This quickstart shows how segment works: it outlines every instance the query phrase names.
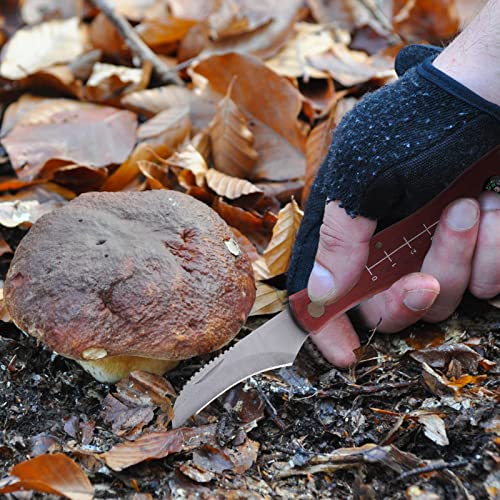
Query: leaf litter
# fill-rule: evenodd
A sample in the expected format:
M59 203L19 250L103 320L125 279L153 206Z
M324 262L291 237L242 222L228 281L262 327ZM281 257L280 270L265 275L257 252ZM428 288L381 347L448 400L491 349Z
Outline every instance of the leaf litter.
M160 189L180 190L208 204L232 227L239 251L246 252L254 263L257 291L255 307L240 336L247 334L286 306L285 278L291 251L312 179L328 149L330 138L341 118L366 93L394 77L392 70L396 49L411 41L441 43L454 36L474 7L450 0L379 2L309 0L305 2L226 0L205 2L170 0L132 0L111 3L168 68L175 68L184 85L160 83L154 69L122 37L108 18L85 2L52 0L11 1L0 13L0 109L2 113L0 162L1 268L4 276L16 246L35 219L83 192ZM165 377L136 372L112 387L97 383L72 362L47 351L13 326L1 301L0 352L0 492L31 490L74 498L143 496L268 498L272 497L335 498L357 497L398 498L494 498L498 493L498 422L493 418L497 397L499 310L467 296L456 316L437 326L415 324L400 337L358 332L371 343L359 351L358 364L347 374L331 368L308 342L291 368L258 375L228 392L180 429L170 429L176 392L211 356L189 360Z

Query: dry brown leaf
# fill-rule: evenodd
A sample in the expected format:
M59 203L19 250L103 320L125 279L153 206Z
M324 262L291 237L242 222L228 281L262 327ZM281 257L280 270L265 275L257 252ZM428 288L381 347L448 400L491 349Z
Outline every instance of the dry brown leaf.
M54 201L50 201L45 203L41 203L36 200L27 200L25 201L17 200L15 201L8 201L0 202L0 225L11 228L21 225L25 225L30 226L38 220L43 215L50 212L56 208L60 207L61 203Z
M270 127L301 152L305 150L305 136L302 126L297 118L302 108L302 98L300 92L285 79L266 67L264 63L253 57L235 53L228 53L223 55L212 56L200 62L193 68L194 72L206 78L210 84L211 88L220 94L225 95L234 79L231 95L231 99L240 109L248 112L254 117Z
M256 298L249 316L274 314L279 312L286 308L287 298L287 294L286 290L280 290L261 282L256 282Z
M426 40L441 43L443 39L448 39L454 36L458 31L460 25L460 21L455 0L443 0L439 1L431 0L396 0L393 4L393 21L394 29L406 39L417 41Z
M122 105L137 112L151 116L156 114L169 108L188 106L195 97L194 93L190 90L184 87L180 87L175 85L166 86L134 92L122 98Z
M170 17L162 20L156 19L147 20L136 26L135 30L147 45L156 50L163 45L170 44L178 41L184 38L189 29L197 23L195 21L186 19Z
M360 84L375 79L386 81L395 78L393 58L379 55L373 56L369 56L365 52L352 50L343 44L335 43L331 49L324 53L311 55L308 59L311 65L321 70L328 71L334 79L344 86L348 87Z
M136 117L133 113L109 107L63 99L46 99L35 104L21 116L17 113L17 123L1 141L7 151L11 162L19 178L25 180L30 180L37 177L46 163L52 160L61 160L61 167L68 164L87 165L98 168L122 163L129 155L135 142L137 122Z
M138 161L142 160L151 161L160 156L160 157L169 153L171 149L163 145L158 145L152 146L145 142L138 144L129 156L112 175L110 175L100 190L103 191L119 191L123 189L133 181L140 173Z
M52 21L40 24L32 28L24 28L17 31L2 50L0 68L0 76L14 80L18 80L34 73L39 70L50 67L55 64L69 62L84 52L87 41L86 30L80 24L79 19L75 17L64 21Z
M200 187L204 187L205 177L208 170L208 167L204 158L192 144L188 144L183 148L164 161L169 166L191 171L195 178L196 185Z
M88 478L82 469L71 459L65 455L60 453L49 455L42 455L14 466L10 472L10 474L19 480L0 488L0 493L5 494L20 491L35 491L64 496L73 500L91 500L93 497L94 489Z
M188 107L182 107L170 108L159 113L138 127L137 135L140 140L145 141L149 144L160 144L169 148L173 152L179 144L189 137L191 126Z
M21 14L25 23L29 25L34 25L46 21L56 19L66 19L74 17L81 18L84 11L84 4L83 0L23 0L21 7Z
M284 2L280 0L261 0L257 2L249 0L236 0L237 5L244 7L247 12L251 11L253 16L264 18L272 13L272 21L253 31L211 42L207 44L201 56L206 56L210 54L231 51L250 54L263 58L270 57L276 53L287 41L293 34L293 27L296 21L300 20L305 12L302 0L288 0Z
M287 43L276 55L266 61L266 65L278 74L284 76L292 78L297 78L301 77L306 81L311 78L328 78L329 74L310 65L307 58L312 55L324 53L334 46L334 41L330 30L318 24L304 23L296 23L294 36Z
M115 27L107 18L104 14L99 13L94 19L90 25L89 30L89 39L91 44L94 49L98 49L113 61L118 61L124 64L130 57L130 50L123 40L123 38Z
M304 189L302 194L301 203L302 207L306 207L308 197L315 177L322 163L328 152L336 124L335 112L331 112L329 117L314 128L309 135L306 147L306 169L304 183Z
M205 176L208 187L220 196L233 200L251 194L258 194L263 192L256 186L248 181L224 174L214 169L210 169L206 172Z
M209 132L211 143L212 154L217 170L232 176L243 178L252 176L252 171L258 157L258 154L253 147L254 137L247 125L247 120L230 97L232 85L228 88L228 94L218 103L216 112L214 117L210 124Z
M107 452L100 455L111 469L118 471L147 460L163 458L172 453L180 452L183 448L184 436L181 430L177 429L166 432L156 432L143 435L133 442L129 442L118 444L113 447Z
M89 100L101 102L118 102L121 95L143 90L148 86L151 75L152 68L151 63L147 62L142 68L133 68L125 66L120 66L102 63L97 62L94 66L86 84L86 95Z
M232 37L253 31L271 22L272 17L269 11L261 10L254 10L259 8L258 3L245 0L217 0L216 5L217 9L208 16L207 23L209 27L210 37L213 40L220 40L227 37Z
M173 174L169 171L168 167L146 160L138 160L137 165L142 174L148 179L148 184L151 189L173 189L176 184L176 179L173 179Z
M449 441L446 433L446 429L445 424L442 418L435 414L423 414L418 416L417 420L424 426L424 434L431 440L440 446L445 446L449 445Z
M278 134L274 130L258 120L252 120L249 126L254 135L255 139L254 147L258 152L259 156L253 172L253 180L268 181L287 181L291 179L298 179L304 176L306 161L304 154L299 150L293 146L283 137Z
M327 25L333 24L338 27L351 31L357 27L369 22L372 16L363 3L356 0L307 0L313 16L319 23Z
M287 271L295 239L296 234L303 216L303 213L296 202L293 200L279 212L278 219L273 229L272 239L263 254L263 258L270 272L270 277L279 276Z
M267 245L272 234L272 229L276 222L277 218L272 212L267 212L263 215L234 206L227 203L221 198L216 197L212 203L212 207L230 226L234 227L244 234L256 247L259 250L263 250Z
M146 18L154 18L164 13L165 11L165 0L107 0L113 5L117 12L118 12L131 21L140 21Z

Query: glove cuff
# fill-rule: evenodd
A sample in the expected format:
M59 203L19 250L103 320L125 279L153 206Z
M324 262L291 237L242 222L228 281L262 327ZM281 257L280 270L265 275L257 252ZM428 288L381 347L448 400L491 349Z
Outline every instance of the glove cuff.
M450 94L470 105L475 107L500 122L500 106L483 98L469 89L434 66L432 63L434 56L425 59L417 68L418 73L424 78L430 82L438 86Z

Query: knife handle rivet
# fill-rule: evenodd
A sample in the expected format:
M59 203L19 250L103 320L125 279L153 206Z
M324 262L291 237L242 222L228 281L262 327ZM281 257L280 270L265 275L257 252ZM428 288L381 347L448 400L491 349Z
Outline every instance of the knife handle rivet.
M318 318L322 316L325 312L325 306L311 302L311 303L308 304L307 309L310 316L314 318Z

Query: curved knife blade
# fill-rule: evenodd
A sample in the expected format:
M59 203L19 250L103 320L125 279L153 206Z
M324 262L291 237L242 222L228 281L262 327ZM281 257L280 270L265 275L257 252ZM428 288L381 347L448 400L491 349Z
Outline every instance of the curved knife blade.
M238 342L237 344L214 359L193 376L178 396L174 406L173 429L181 426L188 418L197 413L230 388L249 377L256 374L273 369L293 364L296 357L308 334L298 327L288 309L287 309Z

